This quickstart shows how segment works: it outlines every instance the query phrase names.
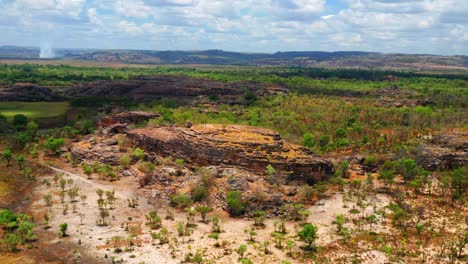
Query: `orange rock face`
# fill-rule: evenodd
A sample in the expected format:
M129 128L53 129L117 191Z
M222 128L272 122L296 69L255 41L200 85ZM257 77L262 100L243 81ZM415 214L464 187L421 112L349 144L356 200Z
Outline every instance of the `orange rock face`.
M303 181L312 184L329 177L334 171L332 163L322 158L303 147L285 142L278 133L270 130L256 127L232 125L227 126L219 125L197 125L189 128L183 127L166 127L137 129L129 131L127 135L135 144L147 151L183 159L188 162L202 166L211 165L230 165L239 166L262 174L270 163L278 171L287 172L289 180Z

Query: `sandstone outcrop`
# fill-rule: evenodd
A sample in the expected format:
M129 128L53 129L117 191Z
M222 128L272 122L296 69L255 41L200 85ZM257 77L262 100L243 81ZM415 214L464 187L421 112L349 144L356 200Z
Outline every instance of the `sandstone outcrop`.
M122 112L118 114L104 117L100 120L99 119L98 126L99 126L107 128L111 128L114 126L121 124L122 125L127 124L135 124L152 119L153 118L160 117L160 115L152 112L136 111L129 111L127 112Z
M136 101L152 101L164 98L170 98L178 100L193 99L202 96L215 96L220 103L236 103L248 91L258 96L269 94L288 93L287 89L274 85L267 85L250 81L246 81L231 83L226 83L208 79L185 76L161 75L139 77L131 80L107 81L101 81L79 84L69 88L63 92L70 97L86 97L95 96L116 97L120 98L124 97Z
M116 145L108 145L104 142L96 143L93 137L88 140L82 141L72 144L69 149L73 157L78 160L83 161L88 161L93 162L97 161L101 163L108 164L114 166L120 165L120 158L124 153L120 153L120 147Z
M459 167L468 165L468 132L465 130L460 130L434 136L428 144L422 144L419 149L416 159L420 165L429 170L442 170L453 169Z
M231 125L227 126L219 125L196 125L189 128L185 127L167 127L135 129L127 132L127 136L133 143L149 152L153 152L162 155L183 159L188 162L202 166L211 165L235 165L259 173L264 173L266 166L270 164L277 170L288 174L288 180L305 182L312 184L329 177L335 171L331 162L316 155L307 149L303 147L285 142L278 133L270 130L256 127Z
M56 101L64 99L55 92L48 88L43 87L36 84L28 83L18 83L10 87L4 88L0 88L0 101L20 101L29 102L52 101Z

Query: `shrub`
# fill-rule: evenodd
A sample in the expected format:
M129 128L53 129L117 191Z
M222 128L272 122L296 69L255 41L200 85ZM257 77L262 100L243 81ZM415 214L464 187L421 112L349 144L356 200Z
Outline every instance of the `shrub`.
M131 161L131 159L130 155L126 154L120 157L120 164L125 168L126 168L130 165Z
M62 238L67 236L66 230L67 232L68 224L66 223L62 223L64 224L60 224L59 227L59 238Z
M58 151L64 144L65 143L63 138L55 138L51 137L45 142L44 147L53 154L56 155Z
M174 207L179 207L184 208L190 206L192 203L192 201L188 195L182 193L178 193L170 196L170 205Z
M305 224L302 230L300 231L299 231L298 235L301 240L307 244L308 248L313 248L314 243L317 238L317 233L318 229L315 225L311 224Z
M213 185L213 184L215 180L215 172L211 169L205 167L201 167L197 172L200 176L200 178L199 182L208 188Z
M137 148L133 151L133 155L136 159L140 160L144 157L144 153L145 154L143 150L139 148Z
M348 135L345 129L343 128L339 128L335 133L335 137L338 138L346 138Z
M323 135L321 136L320 136L319 140L319 144L322 149L323 149L329 144L330 138L328 135Z
M207 187L206 187L203 185L197 185L191 188L191 197L194 202L197 202L205 200L208 196L209 193Z
M28 122L28 119L25 115L21 114L16 114L18 115L14 115L13 120L13 125L14 125L16 129L20 130L25 128Z
M306 132L303 137L303 142L304 146L308 147L309 148L313 147L316 143L316 142L313 136L310 132Z
M245 210L245 206L242 199L242 193L239 191L233 190L235 191L229 191L226 196L226 200L228 209L229 209L229 213L233 216L239 216L243 214Z
M176 165L180 167L183 167L185 165L185 161L182 159L176 159L175 162Z

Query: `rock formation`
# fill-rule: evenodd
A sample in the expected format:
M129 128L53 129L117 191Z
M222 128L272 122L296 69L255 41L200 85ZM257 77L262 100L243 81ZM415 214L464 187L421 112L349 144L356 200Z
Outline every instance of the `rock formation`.
M127 136L133 143L149 152L154 152L158 154L183 159L188 162L202 166L211 165L235 165L255 172L264 173L266 167L270 164L278 171L286 172L289 180L306 182L312 184L329 177L335 171L331 162L316 155L304 147L284 142L278 133L265 129L255 127L231 125L227 126L219 125L196 125L189 128L185 127L167 127L135 129L127 132Z
M10 87L4 88L0 88L0 101L20 101L29 102L52 101L56 101L64 99L55 92L48 88L43 87L36 84L26 83L18 83Z
M122 112L118 114L104 117L98 122L98 126L105 127L110 127L114 126L118 124L135 124L143 122L153 118L160 117L160 115L152 112L136 111L129 111L127 112Z
M259 96L269 94L287 93L287 89L273 85L269 85L248 81L232 83L226 83L209 79L198 78L186 76L160 75L140 77L131 80L109 81L101 81L79 84L65 90L65 94L72 97L104 96L109 97L123 97L137 101L152 101L164 98L171 98L179 100L196 98L200 96L216 96L219 102L228 103L238 102L240 97L244 95L246 91L250 91Z

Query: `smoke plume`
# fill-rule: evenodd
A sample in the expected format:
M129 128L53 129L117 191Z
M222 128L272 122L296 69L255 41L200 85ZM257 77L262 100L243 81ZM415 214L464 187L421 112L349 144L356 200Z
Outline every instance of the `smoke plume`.
M49 44L43 43L40 48L40 52L39 57L42 58L54 58L55 56L55 54L50 44Z

